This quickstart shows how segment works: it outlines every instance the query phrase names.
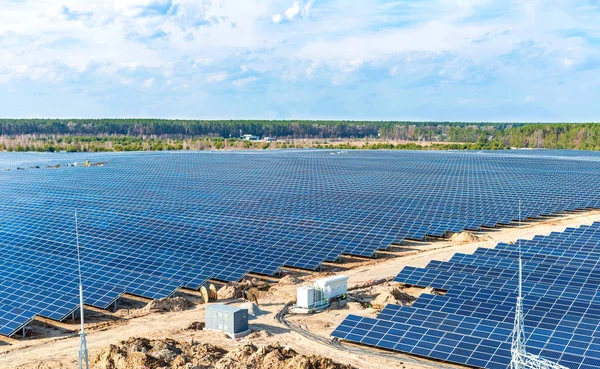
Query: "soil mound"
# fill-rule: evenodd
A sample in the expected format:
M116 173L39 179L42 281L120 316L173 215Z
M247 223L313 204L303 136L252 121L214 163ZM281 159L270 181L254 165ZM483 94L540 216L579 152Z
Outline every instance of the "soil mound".
M271 333L265 330L256 330L244 338L251 340L255 340L258 339L271 337L272 335Z
M292 275L286 275L286 276L280 279L277 284L280 286L284 286L293 285L299 284L303 282L302 280Z
M238 294L238 291L235 286L229 284L220 288L217 293L218 295L218 300L226 300L236 298Z
M363 304L359 302L348 302L347 305L347 309L354 311L358 311L366 309L365 308Z
M194 331L203 330L205 327L205 323L203 322L193 322L189 324L187 328L189 330L196 330Z
M391 292L389 291L385 291L381 293L380 293L371 303L374 308L383 309L386 305L391 304L398 304L398 302Z
M390 304L406 305L410 305L416 298L396 288L392 288L394 289L387 290L379 294L371 303L374 308L382 309L385 305Z
M258 288L256 289L263 291L269 290L270 286L267 282L253 278L251 279L247 279L241 282L232 282L228 283L220 288L217 292L217 296L218 300L228 300L242 297L244 291L252 287Z
M329 359L313 355L309 356L302 355L287 347L283 347L277 344L265 346L259 348L251 343L244 344L230 351L211 344L204 343L192 345L170 339L152 340L144 338L131 338L116 345L110 345L99 353L92 361L93 367L97 369L128 369L137 368L160 369L180 369L193 367L223 369L335 369L355 369L351 366L337 363Z
M175 297L173 298L164 298L152 301L147 304L142 310L149 312L164 312L183 311L190 307L194 306L190 301L182 297Z
M416 300L417 299L413 296L399 289L395 288L394 288L390 291L396 300L397 300L403 303L404 304L409 304Z
M457 233L453 235L450 239L455 242L460 243L466 243L473 242L484 241L489 239L489 237L482 235L479 236L469 231L462 231L464 232Z

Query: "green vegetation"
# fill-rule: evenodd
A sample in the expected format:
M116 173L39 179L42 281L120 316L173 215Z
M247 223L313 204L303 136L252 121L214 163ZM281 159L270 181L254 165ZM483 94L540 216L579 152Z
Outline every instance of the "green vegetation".
M175 120L153 119L0 119L0 134L12 136L19 135L52 135L97 136L111 135L141 137L156 136L162 138L219 137L238 137L243 134L251 134L261 137L294 138L298 139L305 138L315 139L320 138L353 138L376 137L404 140L412 140L423 139L429 141L445 141L448 135L448 141L462 141L471 137L475 142L480 132L492 132L521 124L493 123L484 123L480 124L453 122L389 122L367 121L305 121L293 120L277 121L255 120Z
M480 123L438 122L302 121L218 121L138 119L0 119L0 151L67 151L71 152L191 150L309 148L356 149L464 150L505 149L512 147L534 148L600 150L600 124ZM243 141L238 138L242 134L251 134L261 137L274 137L278 142Z
M496 140L500 140L506 144L515 147L541 148L556 149L600 150L600 124L594 123L588 123L584 124L531 124L500 132Z

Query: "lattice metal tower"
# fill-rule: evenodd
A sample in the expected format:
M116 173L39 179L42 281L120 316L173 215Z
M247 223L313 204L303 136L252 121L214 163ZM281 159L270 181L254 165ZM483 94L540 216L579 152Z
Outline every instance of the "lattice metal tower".
M511 355L511 369L569 369L569 368L532 354L526 352L525 338L524 333L524 317L522 303L522 272L521 243L519 238L518 242L519 262L518 296L516 305L514 326L512 334ZM519 201L519 226L521 226L521 201Z
M81 265L80 250L78 234L78 226L77 211L75 211L75 222L76 238L77 254L78 264L79 286L80 308L81 331L80 336L80 342L78 362L78 369L89 369L89 359L86 340L86 334L84 328L84 304L83 293L82 280Z

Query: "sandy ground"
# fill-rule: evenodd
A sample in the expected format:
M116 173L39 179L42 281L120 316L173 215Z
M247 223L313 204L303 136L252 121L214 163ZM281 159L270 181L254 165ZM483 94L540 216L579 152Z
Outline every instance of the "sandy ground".
M159 313L147 313L140 309L144 304L143 299L132 298L124 300L115 314L94 309L86 309L88 320L88 347L91 358L106 346L131 337L162 338L167 337L186 341L207 342L230 348L249 340L257 345L278 342L304 354L316 354L332 358L336 361L353 365L358 368L412 368L453 367L445 364L436 363L399 354L383 354L377 349L358 354L337 349L323 342L316 342L288 328L275 319L275 314L289 301L294 299L297 285L286 285L276 284L261 296L260 307L266 314L250 321L252 330L260 331L248 339L232 340L219 333L187 329L191 323L204 321L204 305L200 303L197 293L180 293L197 305L183 312ZM449 240L437 240L429 242L410 242L389 252L382 252L378 259L372 260L344 257L342 263L327 265L321 273L291 270L287 272L306 282L336 273L349 275L350 287L376 279L393 277L406 265L423 267L431 260L448 260L455 252L470 253L479 247L493 247L498 242L509 242L518 239L529 239L536 235L543 235L600 220L600 211L588 211L548 218L515 227L509 226L488 231L473 233L476 239L471 241ZM11 345L0 346L0 368L41 369L64 368L76 368L79 343L76 322L57 323L46 320L34 322L28 338L10 340ZM370 308L365 309L359 302L351 302L347 306L310 316L288 316L288 321L325 340L338 323L350 313L374 316L378 312ZM380 292L390 287L390 282L356 292L361 301L368 301ZM418 296L419 289L413 288L405 291ZM237 304L239 300L228 301Z

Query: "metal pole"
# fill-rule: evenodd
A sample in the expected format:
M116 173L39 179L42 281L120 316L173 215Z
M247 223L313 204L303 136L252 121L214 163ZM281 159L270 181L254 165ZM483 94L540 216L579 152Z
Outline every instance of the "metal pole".
M86 340L86 336L84 328L84 305L83 292L82 281L81 264L80 249L78 233L78 223L77 212L75 209L75 220L76 242L77 252L78 268L79 286L80 308L80 315L81 325L79 357L78 359L79 369L89 369L89 360Z
M521 239L519 238L517 242L518 242L519 263L519 285L518 289L519 299L521 299L522 295L522 256L521 243ZM521 217L521 200L519 200L519 228L522 228Z

